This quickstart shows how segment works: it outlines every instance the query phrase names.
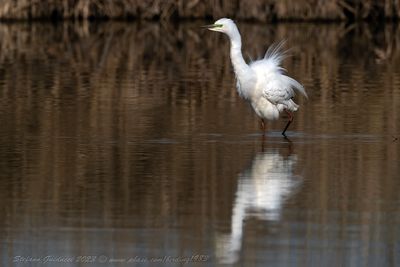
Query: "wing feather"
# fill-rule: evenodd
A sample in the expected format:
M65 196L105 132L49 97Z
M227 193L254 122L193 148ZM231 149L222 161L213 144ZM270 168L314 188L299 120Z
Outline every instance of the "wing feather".
M286 70L280 66L284 58L288 56L287 51L283 51L283 47L286 41L282 41L278 43L271 45L267 51L263 59L254 62L250 65L256 72L259 79L259 85L262 89L262 95L274 104L287 104L295 95L296 90L306 97L307 95L303 86L294 79L286 75L285 76Z

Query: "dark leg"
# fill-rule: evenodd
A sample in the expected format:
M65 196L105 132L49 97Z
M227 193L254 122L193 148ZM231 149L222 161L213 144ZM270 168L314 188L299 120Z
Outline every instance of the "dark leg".
M266 127L264 119L261 119L260 124L260 128L262 131L263 135L265 135Z
M261 144L262 142L262 152L264 152L265 135L266 127L264 119L261 119L260 124L260 128L262 131Z
M289 118L288 122L283 131L282 134L286 139L287 137L285 133L289 126L293 120L293 116L292 113L285 109L285 112L288 114Z

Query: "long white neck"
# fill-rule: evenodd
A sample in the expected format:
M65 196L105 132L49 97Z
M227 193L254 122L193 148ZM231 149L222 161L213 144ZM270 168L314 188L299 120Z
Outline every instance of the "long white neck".
M250 68L245 61L242 54L241 47L242 46L241 37L237 27L235 27L233 31L228 34L230 41L231 46L230 47L230 53L232 64L234 68L235 73L238 79L240 80L245 77L248 73L250 69Z

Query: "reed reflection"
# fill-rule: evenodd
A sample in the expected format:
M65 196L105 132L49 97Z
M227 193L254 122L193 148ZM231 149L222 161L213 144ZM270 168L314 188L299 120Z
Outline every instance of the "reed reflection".
M267 148L255 155L249 167L239 174L236 195L232 209L231 226L230 234L218 234L216 242L216 255L221 263L226 264L230 264L238 261L242 243L246 218L254 217L261 221L276 222L280 221L285 202L294 194L301 184L302 180L300 176L294 174L294 170L297 162L297 156L293 151L292 143L288 142L285 148Z

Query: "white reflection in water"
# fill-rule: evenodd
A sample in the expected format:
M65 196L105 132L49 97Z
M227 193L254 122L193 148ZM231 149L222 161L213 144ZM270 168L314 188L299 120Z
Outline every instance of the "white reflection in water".
M224 263L228 264L236 262L242 245L243 223L247 217L255 217L261 220L277 222L281 219L282 209L285 202L296 190L301 182L301 178L293 173L297 161L297 157L294 153L287 156L280 154L279 149L270 149L255 156L250 167L245 170L239 175L236 195L232 210L231 227L231 232L228 234L217 234L216 255L220 263Z

